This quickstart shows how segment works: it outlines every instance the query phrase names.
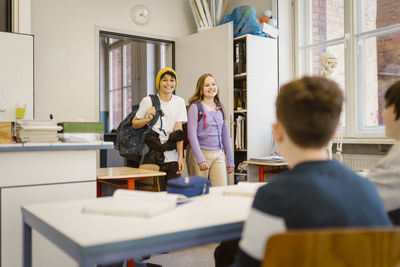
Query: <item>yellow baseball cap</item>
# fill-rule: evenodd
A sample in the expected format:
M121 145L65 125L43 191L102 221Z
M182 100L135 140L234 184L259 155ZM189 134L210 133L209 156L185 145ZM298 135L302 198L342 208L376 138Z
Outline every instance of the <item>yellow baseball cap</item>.
M156 77L156 86L157 90L160 90L160 80L163 75L167 72L171 72L172 73L175 75L175 89L177 88L178 82L178 77L176 73L173 69L169 67L164 67L166 68L161 69L158 73Z

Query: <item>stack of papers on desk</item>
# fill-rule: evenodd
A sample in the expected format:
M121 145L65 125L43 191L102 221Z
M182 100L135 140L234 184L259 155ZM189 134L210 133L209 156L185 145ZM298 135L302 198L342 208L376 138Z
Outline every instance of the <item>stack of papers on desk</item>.
M182 195L174 194L168 194L165 192L153 192L117 189L112 197L107 197L99 198L83 207L81 212L108 215L127 216L146 217L150 217L175 208L178 203L189 202L188 198Z
M58 131L62 130L62 126L57 126L57 123L52 121L30 120L21 120L16 122L16 135L19 142L58 142L59 140L57 133Z
M236 196L250 197L254 197L258 189L262 186L268 183L264 182L260 183L244 182L240 182L236 185L227 187L223 192L223 195Z

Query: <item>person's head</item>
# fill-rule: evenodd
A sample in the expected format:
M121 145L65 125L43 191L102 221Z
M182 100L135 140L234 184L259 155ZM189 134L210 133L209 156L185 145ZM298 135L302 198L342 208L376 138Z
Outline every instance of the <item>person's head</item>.
M158 72L156 79L156 87L160 92L161 93L168 94L172 94L175 89L176 89L178 82L178 78L176 72L171 68L167 67L162 69Z
M213 97L216 102L220 103L220 100L218 94L218 86L216 80L212 74L206 73L199 77L199 78L197 82L195 93L193 95L189 100L189 104L190 104L201 101L202 100L206 97Z
M277 123L273 125L275 138L278 146L288 144L294 145L302 149L320 149L325 147L334 134L339 120L343 101L343 94L339 87L334 81L321 77L305 77L288 83L281 87L276 102L276 109ZM291 148L285 148L289 151Z
M385 108L382 113L382 117L384 121L385 125L386 136L392 138L396 138L394 139L400 140L400 86L400 79L390 86L387 90L385 94Z

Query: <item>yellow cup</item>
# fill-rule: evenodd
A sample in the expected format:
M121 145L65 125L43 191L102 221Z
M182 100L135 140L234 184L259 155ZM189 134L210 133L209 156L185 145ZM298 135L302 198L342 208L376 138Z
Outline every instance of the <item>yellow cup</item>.
M25 114L25 110L27 109L23 108L16 108L16 118L19 119L23 119Z

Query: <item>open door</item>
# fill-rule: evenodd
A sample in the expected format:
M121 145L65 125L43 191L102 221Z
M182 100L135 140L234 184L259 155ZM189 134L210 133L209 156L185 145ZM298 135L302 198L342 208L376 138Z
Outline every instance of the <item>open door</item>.
M229 125L231 141L233 145L233 83L234 79L233 74L233 22L202 31L192 35L179 39L175 43L175 49L176 53L175 58L175 66L179 79L176 95L183 97L187 104L189 99L193 94L195 90L198 78L203 74L208 73L212 74L216 79L219 89L219 95L223 105L226 117L229 121ZM233 184L233 175L228 175L228 184Z
M179 82L176 94L184 98L187 104L189 99L195 91L197 80L202 74L210 73L216 78L218 85L220 98L225 108L225 112L229 115L233 109L233 27L232 23L227 23L177 40L175 49L176 53L175 57L176 61L175 64L176 70L179 76Z

